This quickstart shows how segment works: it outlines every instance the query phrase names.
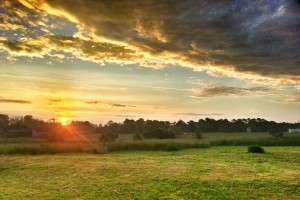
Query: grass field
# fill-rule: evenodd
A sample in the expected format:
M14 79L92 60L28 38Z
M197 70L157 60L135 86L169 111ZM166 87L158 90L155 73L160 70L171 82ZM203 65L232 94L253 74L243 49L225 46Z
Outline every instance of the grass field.
M24 155L0 155L0 199L134 199L299 199L300 193L300 147L265 147L267 154L247 154L247 147L230 147L214 147L203 149L193 149L171 152L149 151L142 151L118 152L100 155L92 154Z
M202 139L197 139L195 133L191 133L186 135L180 135L175 139L146 139L142 141L133 141L133 134L119 135L119 138L115 142L103 144L104 143L99 142L99 135L95 134L85 135L77 140L73 140L71 139L64 142L48 142L44 139L32 138L0 138L0 154L47 154L70 153L89 153L100 154L118 151L166 151L176 151L186 149L193 149L206 148L214 146L247 146L251 145L272 146L300 146L300 133L285 133L285 136L281 138L275 138L267 133L202 133Z

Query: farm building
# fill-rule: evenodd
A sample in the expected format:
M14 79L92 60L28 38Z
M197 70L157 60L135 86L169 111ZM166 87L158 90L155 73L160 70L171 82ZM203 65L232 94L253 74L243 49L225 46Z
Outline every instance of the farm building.
M295 128L297 129L289 129L289 133L300 133L300 128Z
M7 137L32 137L33 129L27 126L20 124L13 124L15 125L11 125L5 128L4 127L4 132Z

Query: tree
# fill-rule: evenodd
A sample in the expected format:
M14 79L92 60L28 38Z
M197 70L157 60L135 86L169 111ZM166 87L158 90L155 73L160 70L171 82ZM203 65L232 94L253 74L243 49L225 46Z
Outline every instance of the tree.
M179 127L172 125L174 126L171 126L168 130L168 131L177 135L179 135L183 133L183 132Z
M138 141L142 141L143 139L143 135L139 133L135 133L133 137L133 140Z
M139 118L141 119L136 120L135 125L137 134L138 133L143 133L144 132L144 128L145 122L143 118Z
M188 132L194 132L198 130L198 126L196 122L192 120L190 120L189 122L188 120L187 127Z
M275 125L274 125L270 127L268 131L272 136L276 138L280 138L283 137L283 133L280 128L279 126Z
M182 130L183 131L187 131L188 126L183 120L179 120L175 125L176 126Z
M144 133L144 138L151 138L166 139L171 139L175 138L175 134L166 130L162 129L158 129L150 132Z
M109 129L106 128L101 134L99 140L101 142L104 144L107 142L113 142L118 138L118 134L114 132L113 132Z
M0 114L0 129L2 129L9 125L9 120L10 122L9 116L4 114Z
M136 128L135 121L133 120L127 119L126 118L121 126L120 134L121 133L127 134L131 134L136 132Z

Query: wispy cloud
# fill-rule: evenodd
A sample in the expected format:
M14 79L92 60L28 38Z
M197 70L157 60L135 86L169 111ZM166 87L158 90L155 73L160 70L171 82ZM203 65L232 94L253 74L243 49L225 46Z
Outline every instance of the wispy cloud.
M221 85L214 85L216 86L212 86L204 88L195 89L194 92L194 97L203 98L211 97L226 96L239 96L256 95L260 95L264 94L265 95L270 93L270 89L269 89L265 87L252 87L248 88L236 87L232 87Z
M16 99L8 99L0 98L0 103L9 103L24 104L31 104L32 102L31 101Z
M130 115L111 115L117 117L131 118L137 117L138 116Z
M225 114L221 113L176 113L176 115L183 116L181 115L188 116L222 116Z
M56 103L63 102L63 100L61 99L50 99L50 102Z
M300 103L300 97L293 97L285 99L284 98L284 102L291 103Z
M100 102L98 101L87 101L83 103L90 104L98 104Z
M109 104L113 107L137 107L132 105L116 104Z
M83 103L87 104L91 104L91 105L95 104L99 104L106 105L113 107L129 107L133 108L137 106L131 105L129 105L117 103L113 103L101 101L86 101Z

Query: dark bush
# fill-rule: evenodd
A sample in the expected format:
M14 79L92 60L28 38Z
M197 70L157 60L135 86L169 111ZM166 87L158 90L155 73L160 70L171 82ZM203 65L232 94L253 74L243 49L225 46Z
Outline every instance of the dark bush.
M272 136L276 138L280 138L283 137L283 131L279 128L281 127L275 126L273 126L269 128L268 131Z
M264 149L260 146L256 145L250 145L252 146L248 146L248 153L265 153Z
M136 133L135 135L134 133L133 140L138 141L142 141L143 139L143 135L138 133Z
M143 134L144 138L150 138L165 139L174 139L175 137L175 133L173 133L163 129L159 129L149 132Z
M63 142L65 139L65 134L62 132L51 132L45 135L45 139L49 142Z
M201 132L197 131L196 134L196 138L198 139L202 139L203 138Z
M183 132L179 127L175 126L171 126L168 130L170 132L176 134L174 135L179 135L183 134Z
M109 130L105 130L107 131L102 132L100 136L99 141L104 144L107 142L111 142L115 141L118 137L118 134L115 133Z

